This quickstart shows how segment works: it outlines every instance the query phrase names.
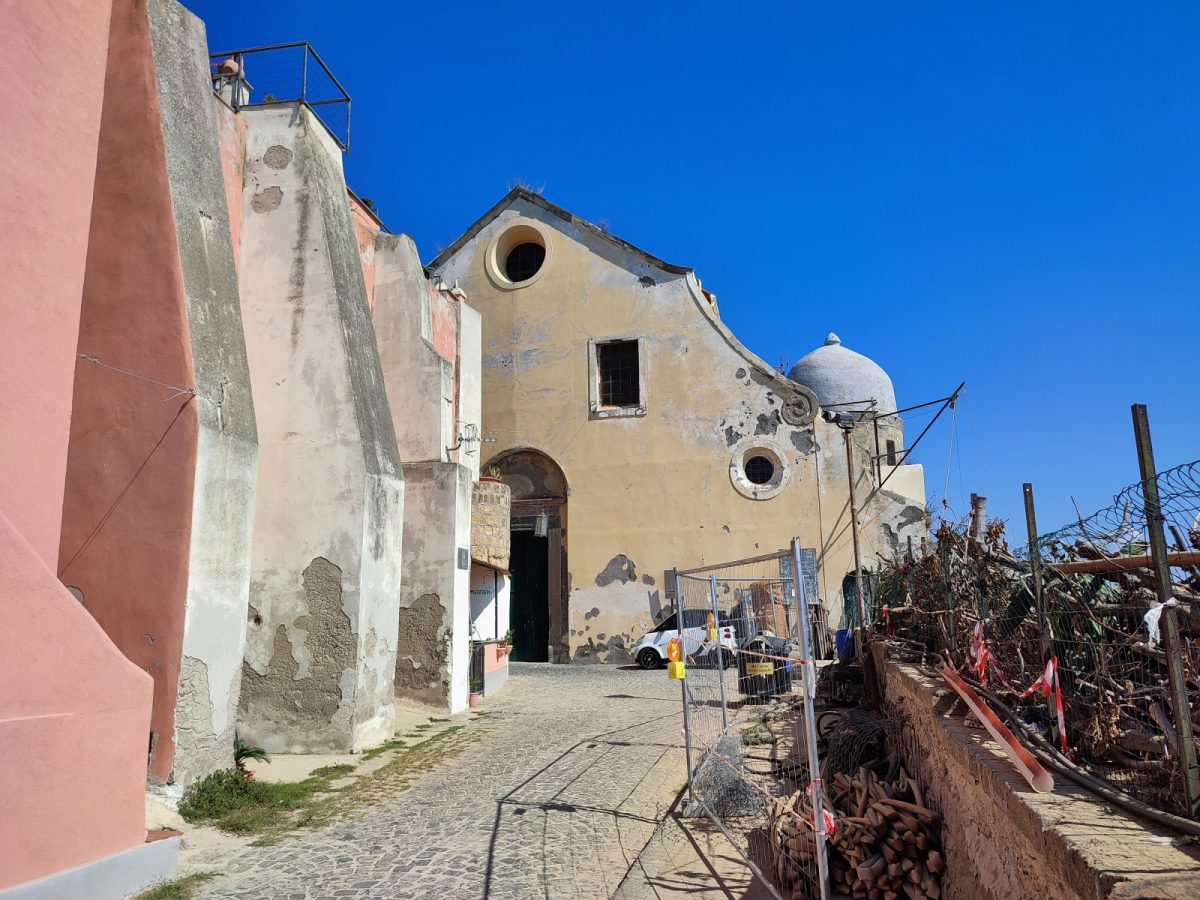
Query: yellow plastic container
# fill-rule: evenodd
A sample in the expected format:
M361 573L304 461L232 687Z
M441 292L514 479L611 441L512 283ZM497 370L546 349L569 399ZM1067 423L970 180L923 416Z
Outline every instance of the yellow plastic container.
M685 663L681 661L669 661L667 669L668 678L674 680L680 680L684 679L686 674L685 667Z

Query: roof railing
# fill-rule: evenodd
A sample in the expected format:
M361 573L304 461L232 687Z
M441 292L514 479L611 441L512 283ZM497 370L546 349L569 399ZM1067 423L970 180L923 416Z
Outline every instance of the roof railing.
M301 102L308 106L345 153L349 149L351 97L309 43L305 41L241 49L209 54L213 90L235 110L281 103Z

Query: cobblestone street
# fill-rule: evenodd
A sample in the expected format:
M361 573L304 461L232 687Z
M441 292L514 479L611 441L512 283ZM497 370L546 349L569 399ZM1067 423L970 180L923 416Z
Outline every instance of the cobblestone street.
M201 896L240 898L481 898L603 898L654 893L623 885L638 859L685 782L678 687L663 674L601 666L585 667L515 664L508 684L485 704L463 732L470 746L416 779L410 788L356 811L352 819L312 832L301 832L272 847L246 848L234 856L220 877L207 883Z

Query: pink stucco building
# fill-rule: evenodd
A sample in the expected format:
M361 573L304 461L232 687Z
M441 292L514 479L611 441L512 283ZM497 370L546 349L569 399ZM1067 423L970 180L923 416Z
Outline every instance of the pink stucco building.
M167 871L147 864L143 803L144 768L152 679L124 657L90 615L56 578L76 349L101 117L110 4L101 0L68 0L53 4L0 3L0 77L6 85L28 84L35 72L37 90L7 90L0 94L0 122L10 136L5 177L0 184L0 261L5 328L0 330L0 447L0 745L4 753L0 779L0 891L30 882L46 896L66 896L82 872L105 893L105 881L132 872L132 890Z

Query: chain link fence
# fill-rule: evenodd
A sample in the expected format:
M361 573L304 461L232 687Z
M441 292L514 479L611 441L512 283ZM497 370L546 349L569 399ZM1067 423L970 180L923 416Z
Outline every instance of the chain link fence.
M676 573L678 635L684 671L681 681L688 760L689 795L694 811L703 811L722 830L777 898L828 897L828 859L814 707L813 633L827 634L826 621L815 591L815 558L795 545L788 551Z

